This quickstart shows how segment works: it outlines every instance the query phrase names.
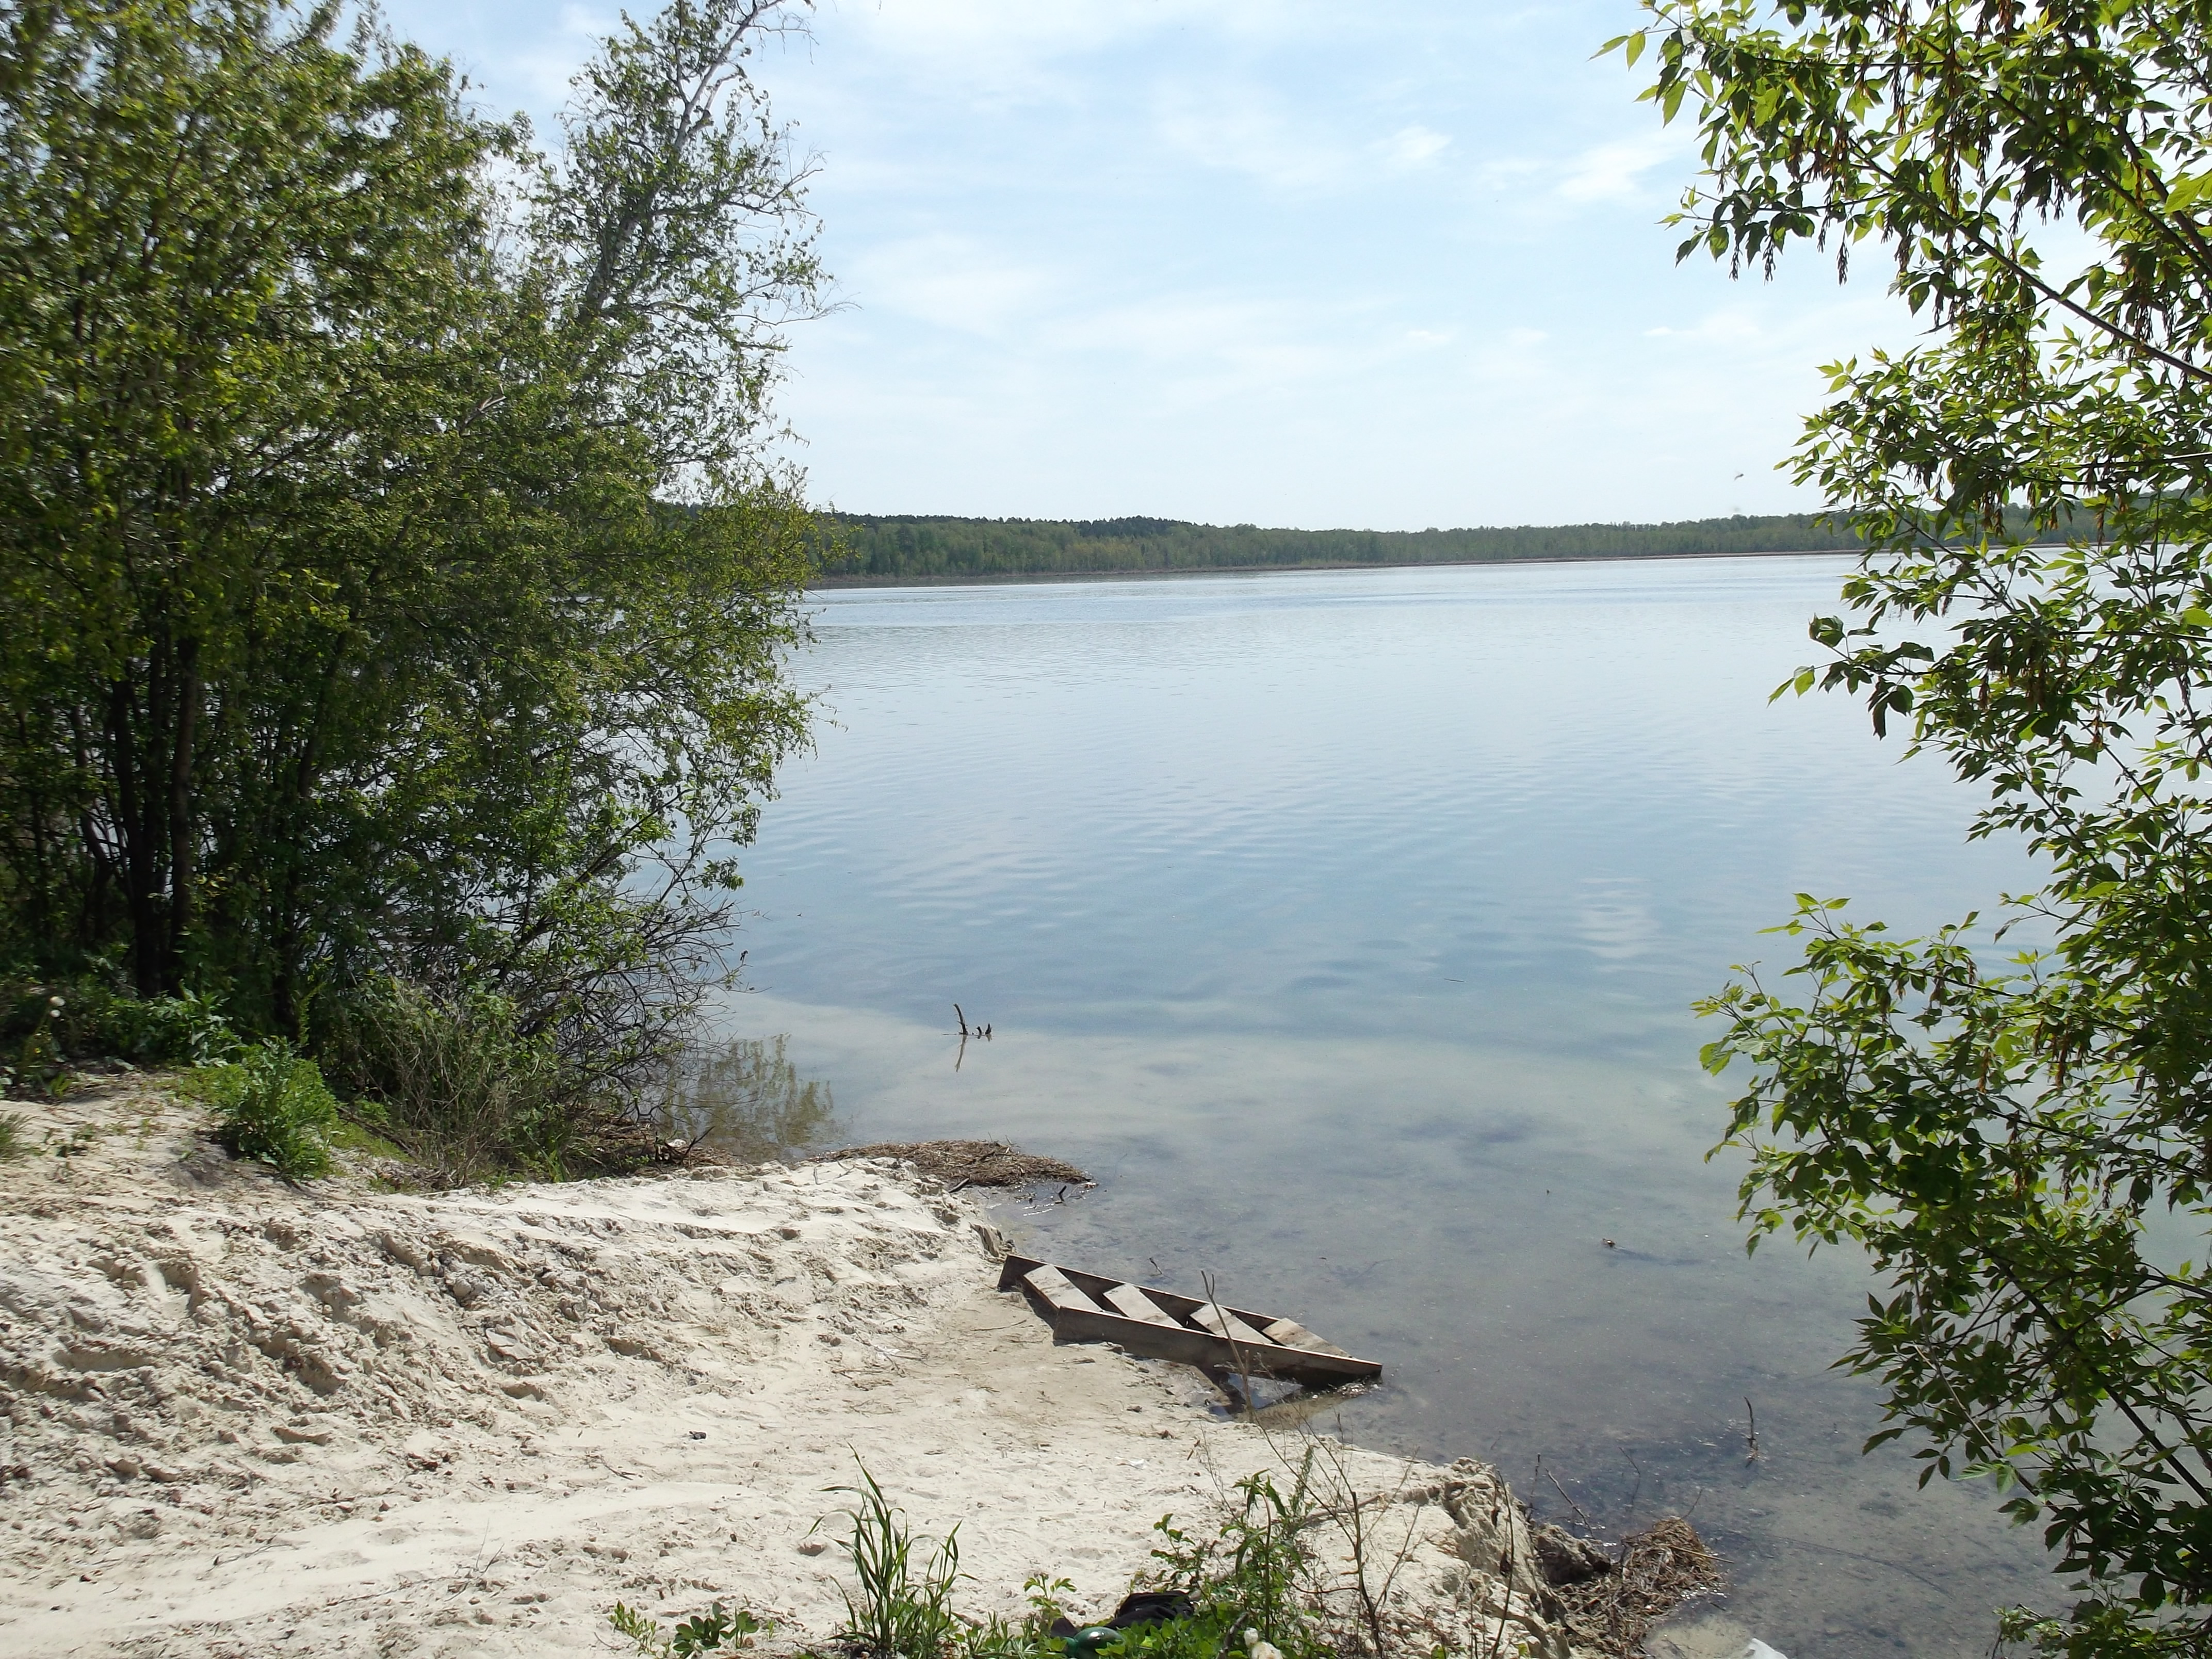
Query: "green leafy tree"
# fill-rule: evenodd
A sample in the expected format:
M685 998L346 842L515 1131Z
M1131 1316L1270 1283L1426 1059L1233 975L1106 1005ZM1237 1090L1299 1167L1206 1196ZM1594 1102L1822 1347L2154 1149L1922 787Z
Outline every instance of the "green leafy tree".
M1792 684L1844 689L1989 793L1975 834L2018 833L2048 866L2045 888L2004 902L1996 932L2025 923L2043 945L2002 958L1972 915L1923 940L1899 940L1807 896L1788 927L1806 950L1778 988L1749 975L1702 1006L1726 1023L1707 1063L1752 1062L1729 1138L1753 1155L1742 1195L1758 1231L1863 1246L1881 1278L1849 1361L1884 1382L1889 1425L1941 1475L1987 1475L2057 1552L2070 1606L2008 1614L2008 1632L2084 1655L2208 1650L2212 1631L2212 1279L2204 1260L2212 1201L2212 860L2204 769L2212 763L2212 11L2189 3L1979 6L1651 0L1652 24L1612 44L1658 64L1648 93L1668 120L1694 112L1705 169L1682 204L1683 247L1765 270L1798 244L1849 263L1870 245L1925 330L1911 349L1838 365L1793 463L1869 541L1839 613L1813 624L1828 658Z
M805 708L783 677L812 527L796 477L766 459L782 327L820 309L805 176L746 69L759 44L791 27L781 0L684 0L613 37L580 76L559 151L539 155L525 127L471 114L449 66L364 27L341 41L333 4L297 12L273 0L61 0L0 6L0 941L21 967L46 975L119 962L139 993L217 994L246 1028L313 1035L349 987L398 976L456 1006L511 1007L524 1048L550 1042L590 1095L630 1095L682 1030L719 945L734 866L781 758L805 738Z

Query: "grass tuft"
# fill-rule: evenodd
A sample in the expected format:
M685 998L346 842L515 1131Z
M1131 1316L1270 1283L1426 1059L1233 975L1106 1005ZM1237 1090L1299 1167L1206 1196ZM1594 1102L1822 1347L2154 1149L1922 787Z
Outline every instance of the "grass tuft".
M859 1588L843 1589L848 1617L836 1637L858 1652L883 1659L937 1659L951 1649L965 1628L949 1604L958 1574L957 1528L917 1554L916 1540L865 1466L860 1467L860 1486L830 1489L853 1494L860 1501L847 1513L852 1525L847 1548Z

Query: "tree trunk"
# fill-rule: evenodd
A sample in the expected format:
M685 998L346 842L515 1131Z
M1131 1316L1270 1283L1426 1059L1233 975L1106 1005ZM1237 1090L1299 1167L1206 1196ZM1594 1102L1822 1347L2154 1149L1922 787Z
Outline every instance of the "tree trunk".
M133 688L128 680L118 680L111 687L109 716L111 763L115 780L118 832L122 841L127 905L131 923L133 979L138 994L146 998L160 994L166 949L166 930L161 927L155 899L156 872L150 806L144 805L135 747Z
M198 661L198 641L188 638L179 645L174 702L175 740L169 775L167 838L170 855L170 893L167 945L163 967L164 989L173 994L180 991L185 943L194 918L197 832L192 812L192 782L195 736L202 690Z

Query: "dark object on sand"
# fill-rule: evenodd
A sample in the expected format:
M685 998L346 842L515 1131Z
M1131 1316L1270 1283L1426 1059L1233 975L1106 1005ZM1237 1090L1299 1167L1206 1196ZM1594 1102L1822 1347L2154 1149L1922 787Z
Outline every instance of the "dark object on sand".
M1575 1536L1556 1524L1547 1523L1535 1528L1531 1538L1540 1575L1547 1584L1555 1588L1579 1584L1613 1571L1616 1564L1601 1546Z
M1188 1595L1180 1591L1133 1593L1125 1598L1112 1618L1105 1625L1079 1627L1063 1616L1054 1619L1048 1633L1066 1642L1072 1638L1080 1638L1089 1631L1107 1630L1117 1632L1140 1626L1194 1618L1195 1609Z
M908 1163L956 1190L967 1187L1009 1188L1057 1183L1091 1185L1088 1176L1064 1161L1029 1154L1005 1143L975 1140L940 1140L916 1143L878 1143L814 1155L808 1163L869 1158L889 1158Z
M1248 1310L1009 1255L1001 1267L1000 1290L1023 1289L1036 1302L1060 1340L1112 1340L1130 1352L1190 1364L1212 1374L1267 1376L1319 1389L1380 1377L1381 1363L1354 1358L1285 1316Z

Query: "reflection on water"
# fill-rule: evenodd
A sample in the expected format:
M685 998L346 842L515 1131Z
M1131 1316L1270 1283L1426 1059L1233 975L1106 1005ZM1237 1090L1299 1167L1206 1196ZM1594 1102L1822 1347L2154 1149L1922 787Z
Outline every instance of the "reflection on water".
M1617 1531L1685 1510L1734 1564L1733 1617L1791 1657L1982 1655L1994 1606L2045 1595L2040 1558L1972 1486L1916 1486L1904 1453L1858 1455L1880 1413L1872 1388L1829 1370L1870 1289L1863 1264L1842 1253L1743 1252L1732 1158L1705 1164L1729 1092L1699 1071L1691 1000L1719 988L1729 962L1785 954L1759 931L1789 915L1796 891L1846 895L1903 931L1953 917L2034 881L2018 848L1961 838L1974 802L1933 763L1903 765L1847 702L1765 699L1806 654L1805 618L1832 605L1841 561L1776 559L1267 576L825 595L803 675L824 690L817 753L789 769L745 864L754 994L732 1002L728 1030L788 1032L789 1065L834 1085L854 1140L1001 1138L1079 1164L1102 1182L1082 1200L1006 1218L1034 1254L1175 1287L1214 1273L1226 1298L1284 1311L1386 1367L1385 1384L1332 1413L1355 1439L1411 1454L1494 1459L1541 1513ZM959 1051L952 1004L994 1023L993 1041ZM1763 1455L1746 1462L1750 1397Z
M689 1140L701 1140L738 1163L787 1161L850 1141L836 1113L828 1082L802 1079L787 1054L787 1036L780 1035L763 1039L738 1038L694 1050L675 1068L655 1116L666 1134Z

